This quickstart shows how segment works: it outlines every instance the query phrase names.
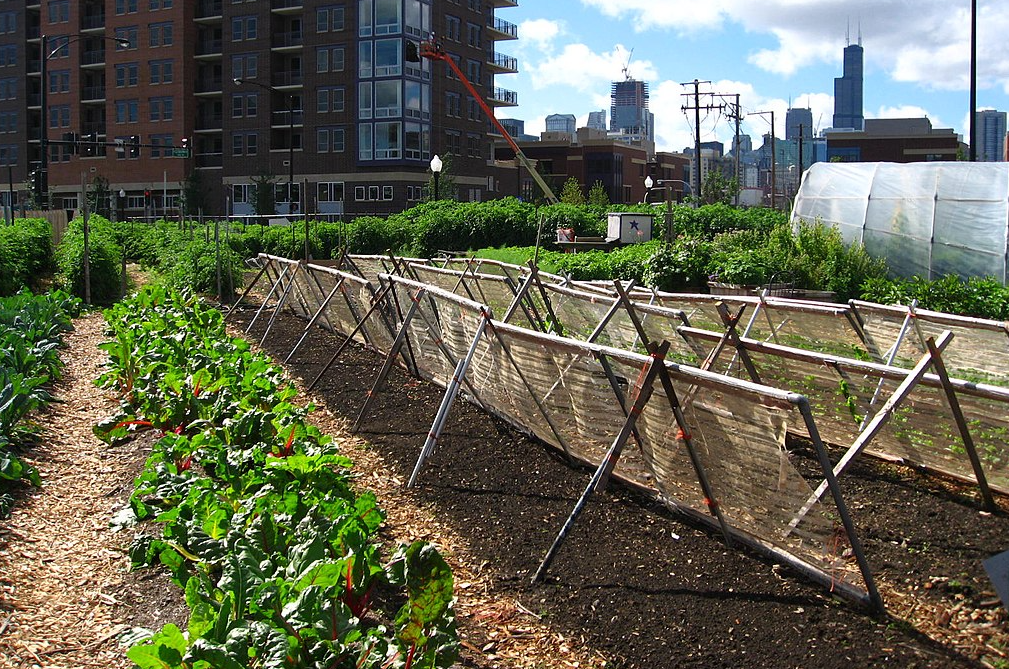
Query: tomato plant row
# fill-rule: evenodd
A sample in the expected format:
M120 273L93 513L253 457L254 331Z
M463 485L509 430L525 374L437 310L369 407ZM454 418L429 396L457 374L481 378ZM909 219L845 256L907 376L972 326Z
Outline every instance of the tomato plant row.
M331 440L305 421L312 408L292 403L296 391L276 365L225 331L222 315L199 300L161 288L149 288L105 312L113 338L102 346L110 355L109 368L97 382L121 395L119 413L94 429L106 441L125 439L142 430L155 430L160 435L136 483L130 506L137 518L161 525L161 536L139 535L130 550L135 566L162 563L182 588L191 613L186 631L170 624L132 646L127 655L141 668L412 668L448 667L458 658L451 571L434 548L421 542L402 548L384 562L374 536L383 518L373 495L351 490L351 462L336 452Z

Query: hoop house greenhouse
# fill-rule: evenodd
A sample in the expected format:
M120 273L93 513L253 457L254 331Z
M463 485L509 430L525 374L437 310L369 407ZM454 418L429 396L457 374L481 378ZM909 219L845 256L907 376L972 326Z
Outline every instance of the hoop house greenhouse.
M846 242L862 242L871 255L885 257L892 271L901 277L920 276L931 279L951 274L967 277L993 276L1005 283L1007 278L1007 245L1009 241L1009 163L926 162L909 164L879 163L816 163L805 174L793 207L792 220L820 221L839 228Z

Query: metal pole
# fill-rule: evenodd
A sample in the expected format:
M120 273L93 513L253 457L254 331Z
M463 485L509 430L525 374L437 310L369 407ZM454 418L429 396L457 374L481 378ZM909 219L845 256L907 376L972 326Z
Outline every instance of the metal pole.
M85 304L91 304L91 287L90 274L89 251L89 208L87 198L85 176L82 172L81 182L82 188L83 212L83 235L84 239L83 260L83 270L84 298Z
M294 138L294 95L288 95L287 102L289 117L289 176L287 197L288 201L288 214L293 213L293 190L294 168L293 162L294 148L293 142ZM306 261L307 259L307 227L306 229Z
M40 63L41 83L40 94L41 112L40 135L40 191L38 195L40 208L44 210L49 208L48 193L48 135L47 88L48 36L42 33L40 47Z
M977 121L978 111L978 0L971 0L971 116L970 159L972 163L978 159L978 125Z

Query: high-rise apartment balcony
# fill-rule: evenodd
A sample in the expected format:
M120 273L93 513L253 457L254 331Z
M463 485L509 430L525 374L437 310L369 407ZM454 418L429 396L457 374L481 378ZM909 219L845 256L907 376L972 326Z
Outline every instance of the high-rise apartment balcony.
M303 32L300 30L275 33L271 43L271 50L275 50L292 47L300 47L303 43Z
M285 10L291 10L291 12L303 10L303 0L271 0L271 11L274 13L286 13Z
M81 17L81 30L85 31L103 29L105 26L105 13L103 12L87 13Z
M100 65L105 63L106 56L106 52L104 48L98 49L86 50L81 55L81 66L92 65Z
M271 81L271 85L279 87L288 86L299 86L303 84L303 74L301 70L292 70L290 71L283 71L274 73Z
M491 0L490 4L496 8L512 7L516 7L519 5L518 0Z
M198 132L210 132L222 130L223 125L223 115L220 113L201 113L196 115L195 124L195 130Z
M41 74L41 59L31 59L26 61L26 72L29 74Z
M221 77L203 77L196 80L195 91L197 93L221 93L223 89Z
M195 53L198 56L220 56L222 52L222 39L206 39L197 43Z
M492 91L488 99L488 103L494 106L518 106L517 92L495 87Z
M494 41L513 40L518 39L518 30L516 25L496 17L491 17L488 21L487 25L488 29L488 36Z
M511 56L501 53L491 51L488 55L488 59L487 64L490 70L498 74L515 73L519 72L518 67L517 59Z
M81 103L93 103L104 102L106 97L106 90L104 86L87 86L81 89Z
M223 17L222 0L201 0L197 5L195 16L195 20L216 18L219 19Z
M196 167L204 168L213 167L221 167L223 164L223 154L219 152L215 153L199 153L195 155Z

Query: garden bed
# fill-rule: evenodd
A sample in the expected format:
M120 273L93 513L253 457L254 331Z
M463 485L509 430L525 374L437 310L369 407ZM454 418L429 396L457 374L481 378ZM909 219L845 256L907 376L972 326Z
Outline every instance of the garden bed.
M481 555L497 596L515 598L565 635L581 640L620 667L734 665L755 659L766 666L983 666L1004 662L1005 617L980 561L1009 547L1005 499L996 515L981 513L972 491L947 482L932 483L908 469L862 460L843 484L873 570L877 574L890 615L874 618L835 601L828 593L771 563L725 548L718 537L680 521L658 504L618 485L590 503L542 585L531 585L529 580L588 479L588 471L568 466L555 453L468 405L456 404L436 453L421 474L419 496L431 505L440 522L466 538L472 550ZM396 372L380 394L361 432L403 480L408 479L443 392ZM348 349L316 389L330 409L351 419L356 417L382 359L355 346ZM341 339L315 330L289 366L293 375L313 380ZM271 353L283 359L303 330L303 321L282 315L266 343ZM796 442L791 457L801 461L811 456ZM238 321L251 318L252 310L241 310Z

